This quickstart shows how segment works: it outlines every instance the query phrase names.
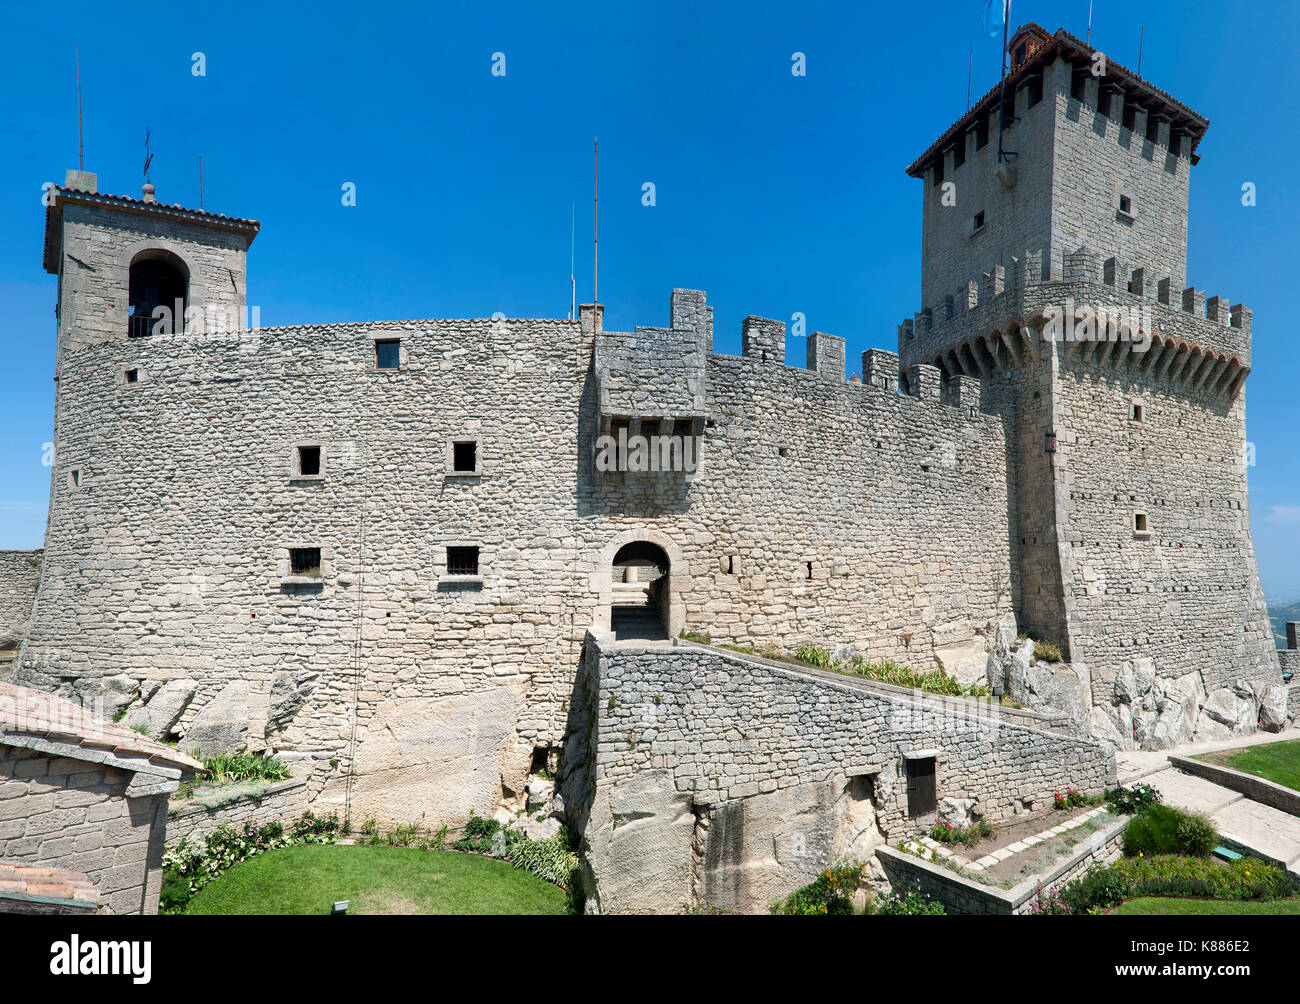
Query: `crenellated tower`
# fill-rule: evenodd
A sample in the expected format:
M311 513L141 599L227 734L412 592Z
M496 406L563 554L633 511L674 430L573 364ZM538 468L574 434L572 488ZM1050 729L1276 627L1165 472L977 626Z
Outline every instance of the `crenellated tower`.
M923 185L922 308L898 328L901 379L922 375L947 387L955 376L980 379L986 406L1002 412L1013 432L1013 593L1022 630L1067 648L1102 732L1112 724L1123 744L1168 745L1190 735L1153 732L1159 709L1134 710L1115 702L1115 678L1138 669L1204 696L1242 680L1277 682L1278 674L1250 532L1246 469L1244 383L1250 369L1251 311L1193 286L1186 278L1189 182L1208 120L1067 32L1051 35L1031 23L1012 38L1008 74L907 168ZM1200 729L1213 738L1213 723L1202 715Z

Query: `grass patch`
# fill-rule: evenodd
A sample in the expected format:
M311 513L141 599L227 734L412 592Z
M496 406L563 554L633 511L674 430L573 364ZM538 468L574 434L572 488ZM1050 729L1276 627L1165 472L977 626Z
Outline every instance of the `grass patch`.
M334 901L349 900L351 914L415 913L420 914L564 914L565 892L505 862L473 854L388 847L312 845L270 851L236 864L193 896L184 912L189 915L326 915Z
M1055 663L1060 663L1064 662L1063 654L1060 648L1056 645L1052 643L1043 641L1036 641L1034 644L1033 654L1036 661Z
M1243 901L1169 898L1163 897L1142 897L1123 902L1112 912L1116 915L1146 915L1169 916L1200 915L1300 915L1300 898L1295 898L1267 901Z
M1253 746L1243 749L1204 754L1196 758L1207 762L1214 763L1257 776L1295 790L1300 790L1300 741L1294 740Z

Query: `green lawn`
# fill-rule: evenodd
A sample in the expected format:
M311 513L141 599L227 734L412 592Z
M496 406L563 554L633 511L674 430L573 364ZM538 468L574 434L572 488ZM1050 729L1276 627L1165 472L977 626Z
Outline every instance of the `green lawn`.
M1113 913L1120 915L1300 915L1300 897L1269 901L1215 900L1180 898L1145 897L1132 899L1120 904Z
M1240 750L1224 751L1203 755L1199 758L1244 772L1257 775L1274 782L1296 790L1300 790L1300 741L1295 740L1248 747Z
M333 901L350 900L349 914L559 914L564 912L565 892L505 862L473 854L403 848L327 845L308 845L275 850L241 862L204 887L191 899L184 912L190 915L304 915L328 913Z

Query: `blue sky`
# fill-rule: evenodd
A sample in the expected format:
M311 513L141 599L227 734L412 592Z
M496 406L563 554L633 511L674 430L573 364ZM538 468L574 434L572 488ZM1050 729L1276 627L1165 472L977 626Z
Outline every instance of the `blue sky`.
M0 293L8 345L0 387L0 548L40 546L50 483L41 445L52 437L55 278L41 271L41 182L60 181L78 157L73 44L81 44L87 166L107 192L138 195L145 128L152 130L153 180L162 201L198 204L198 156L203 155L206 208L263 222L249 265L249 302L260 305L262 324L440 316L566 316L569 302L570 216L576 205L578 301L591 299L591 138L601 137L600 288L608 328L665 324L671 287L705 288L715 309L715 348L738 353L741 317L806 315L811 329L845 335L851 360L867 347L896 348L895 325L919 306L920 188L903 168L965 110L969 46L974 44L974 94L996 81L1000 41L982 32L982 0L934 0L927 4L750 3L315 5L289 14L270 4L183 4L109 11L103 3L11 9L0 15L0 78L9 138L0 166ZM1300 9L1290 0L1232 3L1094 1L1093 44L1133 68L1144 23L1143 75L1212 120L1192 182L1189 282L1254 310L1254 370L1248 382L1248 435L1258 454L1250 473L1253 522L1266 593L1300 595L1300 466L1296 461L1294 376L1300 372L1300 341L1294 333L1297 138L1293 129ZM1011 20L1086 33L1089 1L1015 2ZM1242 182L1257 184L1258 205L1240 205ZM806 53L807 76L791 76L791 53ZM357 206L342 207L340 187L357 185ZM193 52L205 53L207 76L191 75ZM505 52L505 77L491 75L492 53ZM641 205L645 181L656 185L656 206Z

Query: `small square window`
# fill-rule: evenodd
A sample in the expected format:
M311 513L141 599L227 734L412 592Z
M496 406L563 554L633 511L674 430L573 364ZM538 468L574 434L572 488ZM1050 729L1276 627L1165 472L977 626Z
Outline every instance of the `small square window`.
M1130 416L1132 421L1137 422L1143 421L1144 415L1144 407L1142 403L1138 402L1132 402L1131 407Z
M317 578L321 577L321 548L291 548L289 552L290 556L290 572L292 576L310 577Z
M400 340L396 339L375 340L376 368L380 370L400 370Z
M299 446L297 450L298 462L298 474L307 477L319 476L321 472L321 446Z
M1119 199L1119 213L1130 216L1132 215L1132 201L1130 197L1122 194Z
M1150 535L1148 517L1146 513L1139 512L1134 514L1133 519L1133 523L1134 533L1138 535Z
M124 373L125 383L138 383L139 374L138 369L134 368L127 368Z
M985 215L983 211L974 214L972 232L977 232L983 228L985 224Z
M455 576L477 576L479 572L479 548L475 546L451 546L446 549L447 569L447 574Z
M457 473L474 473L478 471L477 442L473 440L453 441L452 448L452 470Z

